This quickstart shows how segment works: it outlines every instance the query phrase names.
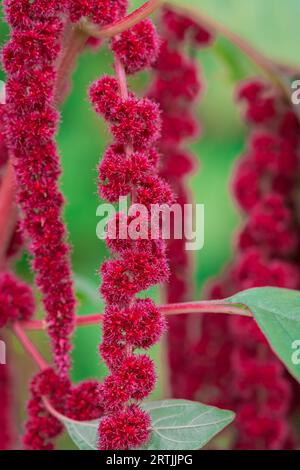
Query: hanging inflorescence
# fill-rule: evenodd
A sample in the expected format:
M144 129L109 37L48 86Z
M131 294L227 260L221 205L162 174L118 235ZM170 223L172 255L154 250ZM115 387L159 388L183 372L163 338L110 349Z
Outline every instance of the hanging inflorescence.
M159 143L159 149L161 153L160 173L170 184L176 196L176 201L181 207L184 215L184 205L191 202L192 197L187 187L186 179L196 169L197 161L193 154L185 147L189 139L194 139L199 136L200 131L197 118L195 114L195 103L199 100L203 87L198 64L189 51L209 46L213 40L210 32L196 24L193 20L174 11L166 6L161 13L161 31L162 43L159 56L154 66L155 72L153 82L149 91L149 96L159 103L162 111L162 133ZM169 359L170 363L172 392L175 397L181 397L186 396L191 386L190 381L186 381L185 372L193 360L184 348L187 343L191 322L194 330L200 319L192 319L188 316L175 317L169 318L168 341ZM168 252L170 268L170 278L166 288L166 299L168 303L182 302L190 300L193 293L191 287L191 279L193 272L191 257L185 249L186 240L183 235L180 239L173 236L168 241ZM184 235L184 224L188 221L181 220L181 231Z
M101 387L101 394L105 410L105 418L101 420L99 431L99 449L126 449L140 447L149 439L151 428L150 418L139 406L139 402L148 396L155 386L155 373L153 361L145 354L133 354L137 348L149 348L158 341L165 328L165 323L159 311L150 298L136 299L135 295L155 284L165 281L169 273L164 244L161 239L150 240L150 216L140 217L140 237L136 240L120 236L121 227L129 227L131 217L119 212L114 220L109 222L107 233L107 244L113 256L111 260L105 262L101 269L102 281L101 292L106 302L101 353L111 372ZM115 66L117 78L106 76L95 82L90 88L90 97L96 111L103 116L109 123L114 142L107 150L99 166L99 195L111 202L117 201L120 196L130 196L132 201L149 209L151 204L170 204L173 200L171 189L157 174L158 155L155 146L160 135L161 121L160 110L154 102L147 98L139 98L127 90L126 75L136 73L154 62L157 56L159 43L154 27L149 20L145 20L121 34L112 41L111 47L115 55ZM112 227L115 222L118 236L114 237Z
M299 219L297 215L296 190L299 184L299 135L300 128L298 120L292 108L272 86L258 79L253 79L240 85L237 95L238 100L245 104L245 121L253 127L246 150L237 164L232 183L233 193L245 218L245 224L236 237L237 252L235 260L225 271L223 276L210 289L213 298L223 298L247 288L270 286L294 289L300 289L299 256ZM236 427L238 431L235 445L236 449L280 449L291 448L295 445L292 426L289 421L293 392L298 392L284 368L272 352L266 340L254 322L244 318L207 319L203 321L203 334L196 351L207 360L198 371L198 377L205 377L205 381L199 378L198 390L206 386L213 387L216 393L212 403L234 407L237 411Z

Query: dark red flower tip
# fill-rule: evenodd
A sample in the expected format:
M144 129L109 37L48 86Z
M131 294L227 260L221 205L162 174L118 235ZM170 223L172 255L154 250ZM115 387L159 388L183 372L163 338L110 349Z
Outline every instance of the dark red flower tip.
M105 417L100 421L99 430L99 450L125 450L139 448L148 440L150 436L151 424L149 415L143 411L136 405L132 405L124 410Z
M33 316L35 308L35 303L33 294L31 288L26 284L18 279L12 273L6 272L0 273L0 328L10 321L21 320L28 320Z
M130 29L121 33L118 37L114 38L112 42L112 49L125 68L126 73L133 74L143 69L148 67L155 62L159 51L159 42L156 30L151 20L147 19L137 24Z
M100 384L96 381L89 380L72 387L66 401L65 407L66 409L66 415L70 418L79 421L85 421L92 420L100 418L103 414L103 408L102 404L103 398L100 393Z
M128 144L133 146L135 150L142 150L149 149L154 142L159 138L160 134L161 126L160 111L158 105L152 101L146 98L142 99L132 97L120 103L116 118L116 123L112 125L111 130L118 143L127 145Z
M108 76L104 76L98 80L93 83L90 87L89 92L89 96L92 103L96 112L103 115L107 120L114 120L118 111L118 108L121 103L121 100L119 92L119 86L117 81L114 77Z

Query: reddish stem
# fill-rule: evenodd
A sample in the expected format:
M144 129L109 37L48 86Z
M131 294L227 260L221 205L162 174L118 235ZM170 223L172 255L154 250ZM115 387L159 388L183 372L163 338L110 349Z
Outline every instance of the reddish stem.
M19 322L15 322L12 327L15 334L23 346L24 348L33 359L41 370L46 370L49 366L30 340L24 331L23 328Z
M83 49L87 39L86 33L70 23L68 23L65 28L65 35L63 49L57 64L57 74L55 94L55 102L58 106L62 104L70 86L71 76L76 64L77 58Z
M100 29L95 25L91 24L87 19L83 20L79 23L79 27L89 36L97 38L109 38L114 36L132 27L141 21L149 16L155 11L163 4L165 0L150 0L133 12L121 19L115 22Z
M172 316L182 314L206 314L210 313L219 314L237 315L249 317L254 317L246 305L226 303L226 299L225 301L206 301L171 304L159 306L160 312L168 316ZM100 313L98 314L93 314L80 317L77 317L75 321L76 326L87 326L97 324L103 321L104 315ZM31 330L41 330L46 329L46 323L42 320L34 320L30 321L22 322L23 329Z
M15 202L15 184L14 171L13 167L12 158L10 158L8 162L5 174L0 190L0 261L0 271L4 268L6 260L6 253L14 228L16 223L17 213L17 208Z

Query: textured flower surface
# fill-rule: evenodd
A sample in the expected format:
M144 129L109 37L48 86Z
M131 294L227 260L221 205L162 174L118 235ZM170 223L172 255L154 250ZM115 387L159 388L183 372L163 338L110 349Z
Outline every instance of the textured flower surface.
M135 239L131 238L127 223L134 223L135 217L120 213L108 223L106 242L115 258L105 262L101 267L102 283L100 291L107 305L103 325L103 341L99 350L111 371L99 389L103 401L105 417L101 420L99 430L99 448L103 450L119 449L124 450L142 446L149 439L151 428L149 416L139 408L138 403L149 395L154 388L156 377L153 362L148 356L134 353L137 348L149 348L159 340L165 329L165 322L151 299L136 299L135 295L151 286L168 280L169 271L164 243L161 239L153 241L149 236L151 229L150 215L139 222L139 236ZM115 56L116 78L104 76L91 85L89 95L95 111L104 117L110 125L114 140L113 144L107 149L99 166L98 188L100 197L112 202L117 201L120 196L129 196L132 201L150 208L150 204L171 204L174 199L170 186L157 175L158 154L154 146L160 136L161 124L160 110L157 104L149 98L139 98L127 90L126 73L134 73L149 66L157 57L159 41L152 23L147 19L114 39L111 46ZM125 237L121 236L125 228Z
M190 202L190 195L186 185L186 179L196 168L196 158L186 148L189 139L194 137L199 133L199 128L194 111L194 105L199 98L202 86L198 65L188 54L185 46L199 46L195 38L196 31L200 31L196 24L188 18L178 14L169 8L164 8L161 19L162 41L160 53L154 66L154 78L150 87L149 96L157 101L161 105L163 123L159 149L161 153L160 175L169 183L177 197L176 202L183 207L186 203ZM193 357L185 347L188 343L187 339L189 324L194 321L187 315L179 317L174 316L169 319L168 346L171 375L171 382L173 395L180 398L185 397L188 384L185 378L185 372L188 363L193 362ZM171 238L168 242L168 253L170 268L170 281L166 287L166 298L169 303L189 301L191 291L190 280L192 267L190 257L185 249L185 239L175 239L172 226ZM201 41L201 46L207 45L212 38L207 31L207 40ZM150 201L154 196L154 190L149 186L148 196ZM142 200L147 201L146 194L143 194ZM187 381L192 382L191 376Z
M71 348L69 337L73 329L75 304L69 262L69 249L65 242L65 230L61 215L63 198L58 188L59 161L54 141L59 113L53 108L55 77L55 66L61 47L61 38L63 26L60 16L65 10L66 2L45 2L41 0L32 2L6 0L5 5L8 20L12 28L11 38L3 51L3 63L8 76L6 89L5 128L8 146L14 156L16 177L19 190L18 197L23 213L22 225L30 240L30 249L33 255L33 267L36 273L36 281L43 294L43 298L56 366L61 374L66 374L70 365L68 354Z
M250 135L247 149L237 165L232 182L233 192L245 218L245 222L236 239L238 251L235 259L218 282L210 288L212 297L226 297L236 292L253 287L271 286L294 289L300 289L299 265L299 221L293 193L299 182L299 125L288 105L275 92L271 86L255 78L240 85L237 95L239 100L245 105L244 112L245 119L253 124L254 130ZM289 421L293 393L297 393L294 382L286 374L283 366L275 357L259 329L251 320L243 318L223 319L215 324L215 329L211 330L211 318L202 321L203 334L197 350L206 350L207 365L193 371L198 377L194 391L201 399L206 387L214 387L216 396L214 403L222 406L226 405L237 410L237 438L235 444L235 449L285 449L295 447L294 431ZM226 350L228 359L223 361L223 379L218 375L216 366L219 355L210 353L206 344L220 352ZM209 375L208 367L216 372ZM204 384L200 376L207 377Z

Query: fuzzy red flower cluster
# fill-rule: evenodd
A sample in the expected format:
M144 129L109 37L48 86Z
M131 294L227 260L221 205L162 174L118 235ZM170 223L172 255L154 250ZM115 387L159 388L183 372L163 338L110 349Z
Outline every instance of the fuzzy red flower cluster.
M31 289L28 285L16 278L16 276L8 272L0 272L0 329L9 322L20 320L28 320L33 316L35 307L34 297Z
M137 240L131 238L127 231L129 222L133 222L136 218L119 213L114 221L109 222L107 230L107 243L113 255L113 259L105 262L101 268L102 280L101 293L107 303L103 326L103 342L101 346L101 353L110 370L110 374L101 386L101 396L104 404L105 416L100 422L99 433L99 448L103 450L123 450L140 447L147 441L150 435L151 425L149 416L137 404L149 395L154 387L156 378L153 361L144 354L133 354L137 348L149 348L158 341L165 328L165 323L159 311L151 299L136 299L135 294L155 284L165 281L169 273L164 244L161 239L155 240L149 239L150 229L150 218L139 215L137 223L140 235ZM120 196L131 196L134 202L150 208L151 204L171 204L174 198L170 187L157 174L158 153L153 146L160 136L161 120L160 111L156 103L146 97L142 99L127 90L125 72L134 73L151 64L158 54L158 41L154 27L150 21L146 20L118 36L112 43L112 48L115 54L117 78L106 76L96 81L90 88L90 98L96 111L108 121L114 140L113 144L107 149L99 166L99 195L111 202L117 201ZM113 222L116 223L117 230L113 237ZM121 230L125 224L125 237L121 237Z
M194 110L194 105L199 99L203 87L197 64L186 51L186 46L199 47L207 46L213 38L210 33L197 25L189 18L185 17L167 7L163 9L161 21L162 45L159 55L154 67L155 71L149 94L159 103L162 110L163 125L159 148L161 155L160 175L169 182L177 197L177 201L182 207L190 201L190 195L186 185L186 178L196 169L196 159L186 148L187 140L196 136L200 132ZM187 316L174 317L169 318L168 342L169 346L169 358L173 391L175 397L185 397L188 383L185 379L185 370L194 358L185 349L190 322L194 320ZM186 239L176 239L171 237L168 241L168 252L170 268L170 281L167 286L167 301L171 303L188 301L191 288L189 279L192 268L190 259L185 248Z
M248 288L269 286L300 289L300 273L298 263L300 253L299 220L293 192L299 183L300 151L300 125L291 107L284 102L271 86L255 78L240 85L237 96L244 105L244 117L253 127L246 150L237 165L232 184L233 192L245 218L244 226L236 236L237 251L236 259L226 270L223 276L210 289L212 298L223 298ZM189 374L194 377L194 394L199 397L205 396L205 385L215 389L214 404L230 407L237 410L237 439L235 445L236 449L282 449L291 448L295 445L292 425L288 422L294 393L300 393L291 378L286 375L283 365L276 359L263 335L253 321L243 318L217 319L212 323L212 318L206 318L202 324L202 338L194 350L205 359Z
M73 22L77 22L79 20L83 17L91 18L89 19L96 24L103 26L112 23L117 20L124 16L127 10L128 0L67 0L69 4L69 8L70 18Z
M73 293L69 261L69 249L64 240L66 235L61 216L63 198L58 188L58 179L60 172L59 161L54 140L59 116L53 105L53 99L55 80L55 65L59 54L63 23L60 16L65 10L67 2L37 0L33 2L22 0L6 0L4 4L7 19L12 29L11 39L3 50L3 64L8 76L6 89L5 126L7 141L10 150L14 157L19 203L22 209L24 217L22 224L30 239L30 248L33 255L33 268L37 275L37 283L42 291L48 329L52 341L55 363L60 373L65 374L69 367L69 355L70 347L69 336L73 330L75 301Z
M56 417L51 414L47 408L47 401L58 412L68 417L77 421L86 421L100 418L103 412L98 395L99 384L94 381L87 381L73 387L67 377L60 377L50 368L41 372L35 376L30 385L30 399L27 406L28 417L25 433L23 437L23 445L26 450L54 450L53 440L59 436L63 430L63 425Z

